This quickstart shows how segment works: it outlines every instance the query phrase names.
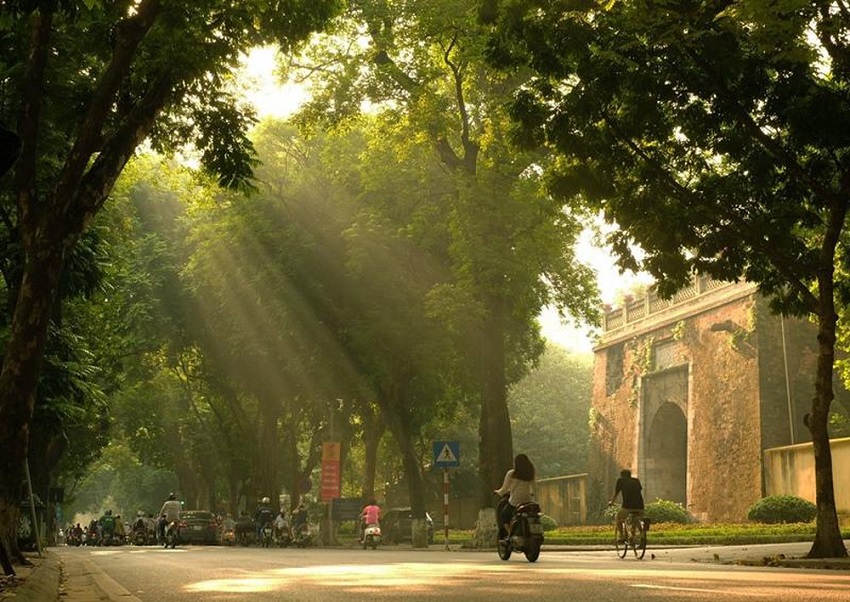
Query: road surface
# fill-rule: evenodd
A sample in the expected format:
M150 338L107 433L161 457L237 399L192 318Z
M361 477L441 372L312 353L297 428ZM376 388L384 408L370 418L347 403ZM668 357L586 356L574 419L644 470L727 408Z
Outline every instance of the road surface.
M645 560L616 558L613 550L590 552L543 551L537 563L528 563L521 555L502 562L494 552L446 550L437 545L428 550L414 550L405 546L382 546L377 551L357 549L270 549L197 546L166 550L156 547L124 547L118 548L55 548L72 580L82 574L92 575L109 597L76 598L72 590L63 600L108 599L129 602L169 602L298 600L304 602L384 600L437 601L441 600L488 601L499 600L522 601L581 600L629 602L634 601L809 601L846 602L850 597L850 571L839 571L740 566L690 562L686 554L678 555L649 550Z

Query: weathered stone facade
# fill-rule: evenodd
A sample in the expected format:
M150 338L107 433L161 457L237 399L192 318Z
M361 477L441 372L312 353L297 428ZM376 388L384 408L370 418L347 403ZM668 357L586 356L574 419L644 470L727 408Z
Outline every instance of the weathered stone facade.
M589 512L601 508L611 493L620 468L631 468L642 481L647 502L662 499L683 503L699 521L744 521L748 508L763 496L762 451L768 448L811 440L802 420L813 398L816 339L814 326L806 321L783 319L773 314L751 284L700 280L668 302L651 295L628 303L625 307L606 314L606 324L595 353L589 468Z

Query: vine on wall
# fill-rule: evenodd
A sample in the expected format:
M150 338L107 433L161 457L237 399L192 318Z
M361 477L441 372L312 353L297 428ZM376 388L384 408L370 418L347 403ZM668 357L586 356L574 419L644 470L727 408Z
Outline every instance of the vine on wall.
M652 350L654 342L654 337L649 336L642 341L634 338L630 346L631 354L631 360L628 373L630 377L630 392L628 400L630 408L638 408L638 387L639 377L643 376L651 371L652 363Z

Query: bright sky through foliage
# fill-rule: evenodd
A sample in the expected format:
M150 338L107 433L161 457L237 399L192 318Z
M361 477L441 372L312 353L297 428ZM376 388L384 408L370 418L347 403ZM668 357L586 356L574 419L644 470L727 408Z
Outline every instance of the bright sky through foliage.
M284 118L294 112L308 98L308 92L302 85L294 83L280 84L275 73L276 48L271 47L255 48L246 59L243 75L248 97L258 112L260 118L271 117ZM611 257L610 251L599 247L589 232L582 236L578 244L578 258L587 263L596 270L603 304L616 304L617 296L637 284L650 284L649 276L637 276L632 273L620 274ZM578 327L562 324L555 310L544 310L539 319L544 336L553 343L571 350L589 352L593 345L592 334L587 326Z

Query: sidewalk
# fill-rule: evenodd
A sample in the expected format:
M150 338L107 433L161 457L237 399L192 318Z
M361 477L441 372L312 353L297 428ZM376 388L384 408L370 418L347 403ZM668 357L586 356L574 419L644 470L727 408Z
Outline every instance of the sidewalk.
M107 602L120 599L126 602L136 600L86 559L70 557L63 562L55 552L48 549L43 557L29 556L33 567L15 567L18 574L17 585L0 592L0 602L55 602L60 599L67 602ZM792 568L850 571L850 558L824 559L805 559L811 543L796 543L732 546L718 546L647 548L645 560L660 562L689 562L752 566L774 566ZM544 552L570 551L575 552L612 551L611 547L544 546ZM431 550L442 550L442 546L434 545Z

